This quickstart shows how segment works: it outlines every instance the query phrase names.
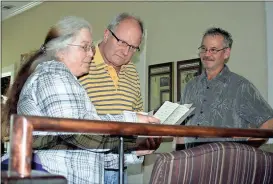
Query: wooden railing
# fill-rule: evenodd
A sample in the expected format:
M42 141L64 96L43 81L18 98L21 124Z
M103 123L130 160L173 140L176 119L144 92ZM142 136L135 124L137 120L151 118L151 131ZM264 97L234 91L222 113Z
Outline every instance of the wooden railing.
M197 126L187 126L167 125L149 124L137 123L115 122L108 121L88 120L67 119L61 118L52 118L44 117L26 116L12 115L11 120L10 158L9 165L9 172L16 173L22 177L29 176L31 172L32 140L32 135L33 131L62 132L89 133L123 136L135 135L154 136L192 137L245 137L268 138L273 138L273 130L255 129L224 128L207 127ZM123 157L123 153L119 156Z

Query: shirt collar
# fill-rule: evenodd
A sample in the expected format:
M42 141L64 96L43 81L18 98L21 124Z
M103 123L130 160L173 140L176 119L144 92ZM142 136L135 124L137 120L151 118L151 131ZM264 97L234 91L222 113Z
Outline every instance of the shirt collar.
M93 59L96 65L103 64L104 62L104 60L102 56L99 48L97 44L95 50L96 48L96 52Z
M224 67L220 73L213 79L211 80L215 81L219 81L223 83L227 83L226 82L230 74L230 71L227 65L224 65ZM203 71L200 77L201 77L201 80L207 79L207 76L205 70L203 70Z
M108 65L105 63L99 48L97 44L96 47L96 51L95 55L93 59L94 62L97 67L99 66L103 66L104 68L108 69L108 67L113 67L109 65ZM131 64L131 60L129 63L125 65L123 65L121 66L121 70L119 71L126 70L128 64L129 66Z
M64 63L59 61L52 60L50 61L43 62L38 65L35 70L39 70L41 68L44 70L55 73L59 73L71 75L72 76L77 80L77 78L71 71Z

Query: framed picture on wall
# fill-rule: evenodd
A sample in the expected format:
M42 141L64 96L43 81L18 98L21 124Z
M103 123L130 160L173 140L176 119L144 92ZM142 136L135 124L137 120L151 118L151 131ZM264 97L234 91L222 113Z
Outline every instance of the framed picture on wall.
M170 62L168 63L158 64L149 66L149 72L148 70L149 75L148 88L148 111L153 110L158 108L166 101L172 101L173 95L173 64L174 63Z
M170 93L169 89L163 89L165 90L161 90L160 93L160 104L162 104L166 101L170 101Z
M15 67L14 64L6 67L4 67L2 68L1 77L1 95L5 96L6 93L8 89L13 82L14 78Z
M169 77L161 77L160 80L160 87L169 86L170 85L169 82L170 82Z
M186 84L192 79L197 76L201 74L202 70L202 66L200 58L195 58L197 59L193 59L180 61L177 62L177 99L178 103L180 101L181 93L182 93L184 89Z
M8 88L9 88L11 81L11 76L3 76L5 77L1 77L1 95L4 95L4 97L6 93Z

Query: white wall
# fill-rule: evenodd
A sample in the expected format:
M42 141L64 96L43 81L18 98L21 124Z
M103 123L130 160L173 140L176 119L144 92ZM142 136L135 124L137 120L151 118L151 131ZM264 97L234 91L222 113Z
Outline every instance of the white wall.
M273 18L273 2L265 2L266 23L266 31L267 55L268 73L268 101L272 108L273 108Z
M267 54L268 72L268 101L272 108L273 108L273 23L272 19L273 15L273 2L265 2L266 23L266 32ZM269 139L268 143L273 144L273 138L272 138L270 139Z
M61 17L68 15L73 15L82 16L92 23L94 31L94 39L97 40L101 38L106 25L116 13L127 11L138 15L144 20L144 24L148 32L147 53L146 57L147 65L173 61L183 60L197 57L197 50L203 33L209 26L218 26L228 30L231 32L235 40L230 61L228 64L233 71L244 76L252 82L259 90L263 96L267 99L268 88L267 75L267 69L265 35L265 7L264 2L50 2L46 1L40 5L23 13L2 22L2 66L7 66L19 61L20 54L28 52L36 48L39 48L49 27ZM146 81L145 86L148 86Z
M133 58L133 60L136 65L137 70L139 74L141 87L141 93L143 101L144 107L146 107L146 104L148 99L146 99L146 95L144 95L148 92L145 85L148 77L147 63L146 61L147 43L147 39L148 33L147 29L145 29L143 41L142 41L140 54L136 55L137 56Z

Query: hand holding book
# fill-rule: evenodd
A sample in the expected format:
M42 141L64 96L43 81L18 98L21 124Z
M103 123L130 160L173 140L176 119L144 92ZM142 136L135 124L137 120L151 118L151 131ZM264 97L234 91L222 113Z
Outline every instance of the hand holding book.
M191 108L192 104L188 104L180 105L180 104L167 101L164 102L164 103L153 116L161 120L161 124L176 125L180 125L190 114L195 108L196 107L192 107Z

